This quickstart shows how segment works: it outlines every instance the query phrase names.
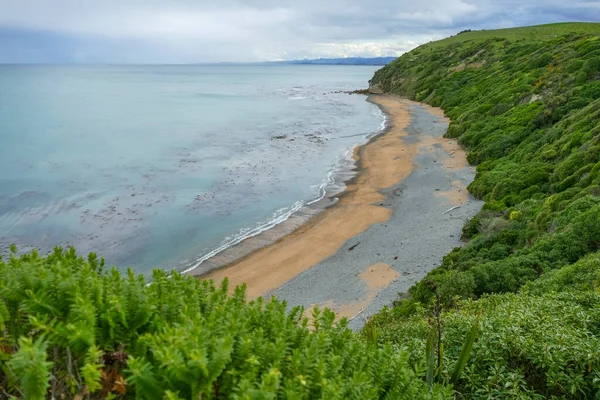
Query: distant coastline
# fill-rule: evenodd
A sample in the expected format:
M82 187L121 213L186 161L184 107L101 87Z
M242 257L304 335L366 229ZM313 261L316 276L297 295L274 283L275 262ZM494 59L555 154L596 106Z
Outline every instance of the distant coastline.
M263 66L268 65L352 65L379 66L383 66L388 64L398 57L374 57L370 58L366 57L347 57L345 58L330 58L308 59L277 61L254 62L246 63L224 62L209 65L259 65Z

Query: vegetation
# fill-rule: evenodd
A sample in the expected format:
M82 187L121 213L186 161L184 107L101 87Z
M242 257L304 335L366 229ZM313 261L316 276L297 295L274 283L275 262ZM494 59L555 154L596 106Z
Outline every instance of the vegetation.
M456 304L442 312L441 317L443 351L441 369L437 372L441 380L448 380L453 372L451 368L458 356L466 336L475 322L479 323L479 333L463 375L455 387L461 398L517 398L521 399L552 398L597 398L600 387L600 297L598 289L600 268L600 252L561 270L552 272L525 286L520 293L508 293L500 295L486 295L478 300L456 300ZM408 316L401 307L384 310L371 321L378 329L380 343L394 343L398 348L411 354L411 362L419 362L425 352L426 343L432 329L431 313L426 307L420 306Z
M462 341L477 318L481 329L463 379L455 386L456 393L465 398L600 398L599 306L600 236L600 24L557 24L508 30L468 32L418 48L377 71L370 85L388 93L394 93L442 107L452 121L447 133L468 149L468 160L477 166L477 176L468 191L486 202L481 212L464 226L463 237L468 243L446 255L442 264L409 290L409 295L372 320L381 343L391 343L410 352L413 363L423 357L431 329L440 329L444 347L442 359L456 360ZM444 361L437 372L438 379L447 380L451 373Z
M467 32L415 49L375 73L371 86L442 107L452 119L447 136L456 138L467 148L469 161L477 165L477 176L468 189L486 204L462 231L466 244L445 256L442 265L409 290L407 297L374 317L357 336L348 329L345 321L335 325L332 312L315 310L312 329L298 307L289 312L282 301L246 300L243 286L229 296L226 280L219 288L209 282L156 270L149 285L143 276L106 269L93 253L83 260L73 250L56 250L45 258L34 252L17 257L15 248L0 267L0 398L99 399L419 399L440 398L479 399L600 398L600 24L559 24L508 30Z
M600 247L600 39L590 34L573 33L544 41L495 38L480 42L465 41L438 50L436 46L419 48L378 71L371 83L393 93L398 93L442 107L452 120L446 136L454 137L469 150L468 158L471 163L478 164L476 177L468 191L486 201L483 210L464 226L463 237L470 242L446 255L442 265L411 290L412 298L424 304L435 297L429 286L434 283L445 305L451 305L455 295L465 298L490 293L515 292L524 284L551 270L571 264ZM592 25L600 35L600 24L583 24L589 30ZM561 30L569 25L560 24Z
M226 280L219 289L209 282L156 270L149 286L143 276L130 272L123 277L116 269L104 270L103 263L92 254L86 260L77 256L74 249L64 252L58 248L46 258L34 253L17 257L14 252L6 262L0 262L0 327L3 333L0 345L0 398L41 399L45 398L232 399L422 399L449 398L449 389L437 384L429 388L421 378L422 372L408 364L408 354L359 340L344 324L335 325L333 312L314 310L314 329L310 331L299 307L287 314L285 302L246 301L243 287L237 288L234 295L228 297Z
M598 35L598 29L597 23L590 23L580 22L576 23L568 22L523 27L492 30L464 30L451 37L421 46L419 49L438 48L445 47L454 44L467 42L472 43L482 42L486 40L499 38L512 41L543 41L552 39L563 35L567 35L572 33L581 34Z

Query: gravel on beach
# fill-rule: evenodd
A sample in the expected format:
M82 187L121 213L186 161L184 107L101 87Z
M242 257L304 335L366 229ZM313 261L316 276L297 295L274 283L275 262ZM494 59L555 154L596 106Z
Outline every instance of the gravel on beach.
M385 222L372 225L365 231L350 239L333 255L304 271L281 287L268 293L288 302L289 307L301 305L308 309L312 306L328 307L337 312L352 309L350 317L354 317L349 324L351 328L357 330L364 326L366 319L392 303L398 296L440 264L444 255L461 245L461 231L464 224L479 211L483 203L466 194L466 188L475 176L475 168L465 164L449 168L447 160L453 157L437 139L442 137L448 126L447 119L434 115L427 108L416 103L407 103L411 117L406 136L402 139L406 145L417 145L419 149L414 160L415 167L408 177L392 187L381 191L386 195L386 200L379 204L393 211L391 218ZM388 283L374 287L362 278L369 268L376 265L389 265ZM451 197L443 194L461 190L466 200L457 208ZM370 271L376 274L380 269L374 268Z

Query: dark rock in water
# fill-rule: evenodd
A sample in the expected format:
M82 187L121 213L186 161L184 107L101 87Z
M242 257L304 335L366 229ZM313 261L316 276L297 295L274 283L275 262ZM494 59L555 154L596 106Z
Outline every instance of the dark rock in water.
M372 94L369 89L360 89L356 90L348 92L348 94L358 94L367 95Z
M306 133L308 134L304 134L305 138L309 141L313 143L322 144L326 141L325 140L322 136L312 133Z

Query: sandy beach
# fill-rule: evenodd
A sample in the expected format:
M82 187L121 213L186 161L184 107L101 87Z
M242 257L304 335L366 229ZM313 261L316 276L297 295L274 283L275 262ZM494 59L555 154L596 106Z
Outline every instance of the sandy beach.
M250 298L272 294L289 302L290 306L304 305L309 313L315 305L331 308L340 317L352 318L351 327L359 328L367 317L390 303L402 292L440 263L442 256L459 244L462 225L480 209L481 204L468 194L466 187L474 178L474 169L467 164L465 153L455 141L443 138L449 122L441 110L396 97L377 95L368 97L388 115L387 130L353 152L359 173L347 185L338 202L279 240L203 277L219 281L228 276L232 288L246 282Z

